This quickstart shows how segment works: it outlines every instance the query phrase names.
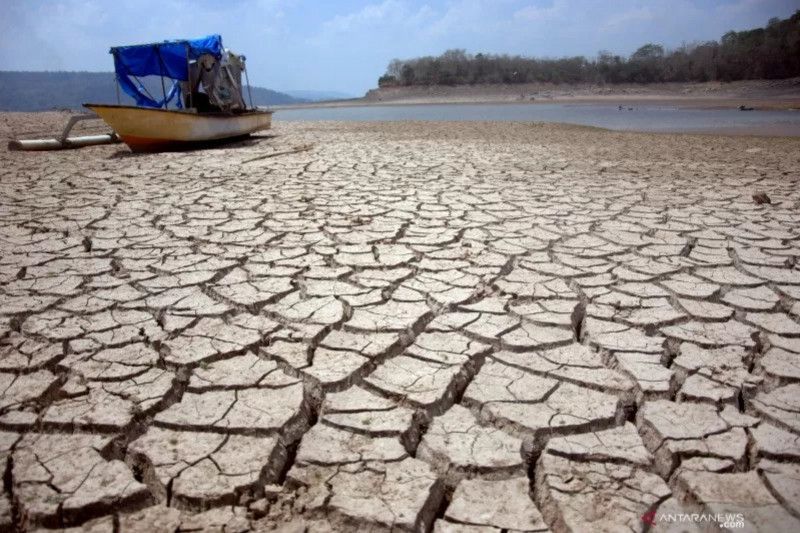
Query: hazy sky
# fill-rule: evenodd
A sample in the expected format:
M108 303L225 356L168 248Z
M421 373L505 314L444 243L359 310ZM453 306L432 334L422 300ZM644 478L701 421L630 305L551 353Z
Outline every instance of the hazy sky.
M390 59L442 53L447 48L464 48L471 52L509 53L539 56L594 55L600 48L627 55L649 40L670 47L686 42L719 38L724 32L764 25L773 16L784 18L800 8L800 0L366 0L249 0L0 0L0 70L112 70L109 46L221 33L225 45L247 56L252 83L280 90L302 89L335 90L359 95L375 85Z

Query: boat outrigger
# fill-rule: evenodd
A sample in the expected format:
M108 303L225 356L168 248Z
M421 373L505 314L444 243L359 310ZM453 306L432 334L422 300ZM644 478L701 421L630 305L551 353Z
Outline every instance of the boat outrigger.
M108 124L114 131L112 135L68 138L67 135L72 126L72 121L59 139L19 141L8 143L11 149L33 150L69 148L122 140L134 151L159 151L184 149L247 136L254 132L270 128L272 112L254 107L244 57L223 48L222 39L218 34L197 39L172 41L110 48L114 61L117 86L117 105L88 103L84 105ZM160 79L161 98L157 100L139 78L157 75ZM120 89L134 100L136 105L121 105ZM242 92L242 74L244 72L249 100L249 106L245 104ZM168 89L165 79L172 80Z

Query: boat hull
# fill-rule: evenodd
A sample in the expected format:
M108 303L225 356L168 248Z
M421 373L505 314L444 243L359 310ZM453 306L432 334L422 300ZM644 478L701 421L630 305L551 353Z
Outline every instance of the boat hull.
M84 104L102 118L133 151L158 151L190 149L244 137L254 132L270 128L272 112L256 110L235 114L202 114L186 111L156 109L116 105Z

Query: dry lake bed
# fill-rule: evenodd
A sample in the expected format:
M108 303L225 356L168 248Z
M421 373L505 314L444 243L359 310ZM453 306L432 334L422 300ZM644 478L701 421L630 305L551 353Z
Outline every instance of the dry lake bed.
M800 531L800 139L627 133L571 126L506 123L277 123L268 135L210 151L133 155L122 144L42 154L0 151L0 454L4 468L0 531L74 528L96 532L284 531L626 531L719 529L707 520L726 520L749 531ZM36 137L59 130L64 114L0 115L0 135Z

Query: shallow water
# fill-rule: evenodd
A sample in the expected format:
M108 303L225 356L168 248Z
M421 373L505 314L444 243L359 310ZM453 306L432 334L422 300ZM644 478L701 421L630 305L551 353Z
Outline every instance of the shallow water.
M619 130L658 132L671 132L765 134L800 136L800 111L740 111L736 109L690 109L662 106L626 106L621 110L615 105L541 104L438 104L434 105L382 105L288 109L276 111L275 120L282 121L392 121L415 120L452 121L526 121L577 124Z

